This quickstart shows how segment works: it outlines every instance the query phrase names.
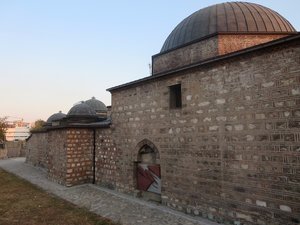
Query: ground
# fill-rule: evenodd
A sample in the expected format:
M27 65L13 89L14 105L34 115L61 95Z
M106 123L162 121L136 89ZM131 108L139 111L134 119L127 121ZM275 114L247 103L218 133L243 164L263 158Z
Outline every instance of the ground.
M19 224L28 225L69 225L80 225L78 224L87 225L117 225L110 221L88 211L86 209L80 208L68 202L58 198L42 190L28 182L19 178L0 169L0 225L7 225Z
M50 193L73 204L86 209L96 214L112 220L118 224L127 225L221 225L214 222L209 221L200 217L191 216L184 213L173 210L160 204L149 202L121 193L117 191L108 189L97 185L89 184L78 185L73 187L66 187L47 179L47 172L43 169L29 165L30 164L25 163L25 158L13 158L11 159L0 160L0 168L19 177L26 180L49 193ZM82 224L77 218L75 224ZM2 195L0 183L0 196ZM3 224L0 219L0 225L4 225ZM23 224L27 225L26 220ZM0 210L0 217L2 216ZM59 216L60 210L57 215Z

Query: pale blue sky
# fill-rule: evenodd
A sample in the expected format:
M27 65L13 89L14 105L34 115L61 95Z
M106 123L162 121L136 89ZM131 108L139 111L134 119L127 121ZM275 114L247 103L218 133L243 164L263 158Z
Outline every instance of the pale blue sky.
M151 61L151 56L158 53L168 35L179 22L198 9L214 4L224 2L216 0L192 0L188 1L176 0L153 0L149 1L133 0L129 1L55 0L41 1L35 0L0 0L0 81L1 85L0 98L0 116L11 116L20 117L30 122L40 118L45 120L52 114L61 110L66 113L74 103L94 96L110 106L110 93L106 91L107 88L138 79L149 75L149 69L148 65ZM300 28L299 0L252 0L252 2L266 6L278 12L290 21L299 32Z

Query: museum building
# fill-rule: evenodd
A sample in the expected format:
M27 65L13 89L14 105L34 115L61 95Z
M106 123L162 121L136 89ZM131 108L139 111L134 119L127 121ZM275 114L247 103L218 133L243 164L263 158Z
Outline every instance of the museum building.
M231 224L289 225L300 223L300 35L286 19L273 10L257 4L244 2L228 2L203 8L186 18L170 33L162 47L161 52L152 57L152 75L147 77L108 89L112 97L112 105L108 108L100 101L94 98L74 105L67 114L57 113L49 117L46 126L41 130L34 132L27 142L27 162L46 169L49 179L67 186L71 186L85 183L92 183L148 200L159 202L176 210L222 223Z

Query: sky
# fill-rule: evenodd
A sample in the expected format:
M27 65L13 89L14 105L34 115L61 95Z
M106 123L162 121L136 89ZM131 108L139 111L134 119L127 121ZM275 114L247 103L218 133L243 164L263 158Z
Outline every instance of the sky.
M0 117L8 116L12 119L22 118L28 122L33 122L38 119L46 120L51 115L61 110L65 113L77 102L89 99L94 96L107 105L111 104L111 95L105 89L145 77L150 75L149 65L151 61L151 56L158 53L170 32L185 18L194 12L204 7L223 2L218 0L153 0L149 1L133 0L128 1L114 0L107 1L93 0L47 0L43 1L35 0L0 0L0 113ZM298 32L300 29L300 0L252 0L251 2L260 4L275 10L291 22Z

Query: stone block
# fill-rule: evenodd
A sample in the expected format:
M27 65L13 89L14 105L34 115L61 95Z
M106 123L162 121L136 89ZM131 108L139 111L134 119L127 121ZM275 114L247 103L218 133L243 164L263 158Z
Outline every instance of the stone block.
M267 203L265 201L257 200L256 201L256 205L263 207L267 207Z

